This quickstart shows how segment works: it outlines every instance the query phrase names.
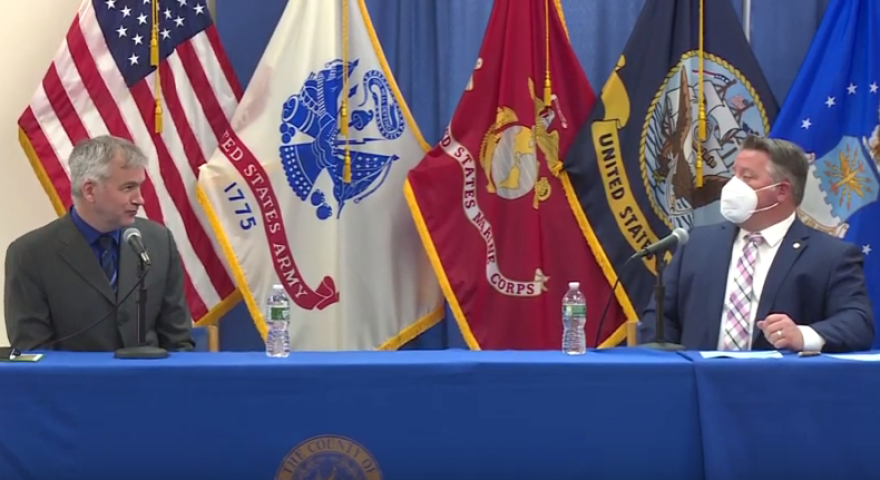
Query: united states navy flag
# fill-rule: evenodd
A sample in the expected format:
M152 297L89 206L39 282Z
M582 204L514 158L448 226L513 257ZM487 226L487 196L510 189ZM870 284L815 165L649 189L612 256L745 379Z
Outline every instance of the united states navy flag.
M876 0L842 0L830 2L819 29L770 135L796 142L807 152L810 162L804 200L798 213L805 224L861 246L865 259L864 268L868 290L873 303L876 321L880 304L880 264L876 258L880 253L880 205L878 199L880 152L878 85L880 81L880 5ZM875 340L874 348L880 346L880 341Z
M563 161L577 201L569 202L580 221L582 229L610 284L621 278L616 297L632 322L650 298L656 272L653 255L624 265L631 255L670 233L672 229L720 221L719 200L722 187L732 175L733 163L742 141L750 134L767 136L778 108L739 23L730 1L648 0L615 68L602 89L600 100ZM624 336L618 331L605 344L617 343Z

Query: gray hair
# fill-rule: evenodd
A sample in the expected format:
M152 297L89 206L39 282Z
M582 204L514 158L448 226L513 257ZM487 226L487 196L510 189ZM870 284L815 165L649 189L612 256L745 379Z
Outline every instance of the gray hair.
M790 184L797 207L801 205L805 192L805 187L809 166L806 154L798 145L787 140L761 137L750 135L744 142L741 148L746 149L760 151L768 155L771 161L767 168L776 183L786 179Z
M75 146L68 159L70 173L72 197L82 198L82 186L84 182L89 181L102 182L109 177L109 167L111 162L116 154L122 154L124 168L135 167L147 167L148 160L144 153L133 143L125 139L107 135L103 135L82 141Z

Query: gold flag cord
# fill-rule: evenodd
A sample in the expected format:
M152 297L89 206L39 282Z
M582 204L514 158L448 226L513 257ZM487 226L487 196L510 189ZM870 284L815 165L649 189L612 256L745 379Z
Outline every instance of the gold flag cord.
M348 47L349 43L348 36L348 0L342 0L342 77L343 85L342 100L339 118L341 132L345 140L345 150L343 174L343 181L346 183L351 183L351 160L349 134L348 109L349 82L348 67Z
M698 60L699 64L698 83L698 96L697 100L699 108L697 148L696 157L696 169L695 180L697 188L703 188L703 171L702 144L706 137L706 116L704 100L704 17L704 0L700 0L699 5L699 45Z
M150 55L150 62L151 66L155 67L155 75L154 98L155 102L154 123L154 130L156 134L162 134L162 113L161 94L160 71L159 67L160 61L159 32L159 0L153 0L152 5L152 22L150 46L151 50Z
M549 6L549 0L545 0L545 68L544 91L544 102L545 106L550 106L551 98L551 83L550 60L550 34L549 19L550 15Z

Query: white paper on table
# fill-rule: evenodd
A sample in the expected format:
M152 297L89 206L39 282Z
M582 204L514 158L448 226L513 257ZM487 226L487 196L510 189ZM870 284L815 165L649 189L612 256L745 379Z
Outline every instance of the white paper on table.
M704 359L717 358L751 359L783 358L781 352L777 351L705 351L700 353Z
M858 361L873 362L880 361L880 353L864 353L860 354L839 354L825 355L827 356L839 359L848 360Z

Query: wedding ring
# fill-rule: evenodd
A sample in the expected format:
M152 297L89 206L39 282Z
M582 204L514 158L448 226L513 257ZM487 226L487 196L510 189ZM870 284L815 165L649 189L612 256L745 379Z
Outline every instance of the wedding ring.
M782 337L782 335L783 335L781 330L779 330L776 332L776 336L778 337Z

